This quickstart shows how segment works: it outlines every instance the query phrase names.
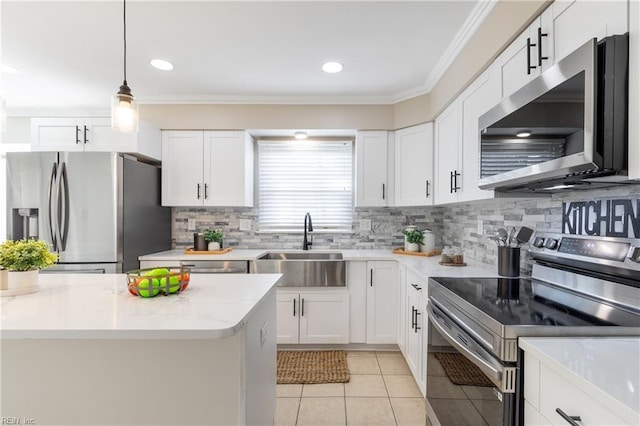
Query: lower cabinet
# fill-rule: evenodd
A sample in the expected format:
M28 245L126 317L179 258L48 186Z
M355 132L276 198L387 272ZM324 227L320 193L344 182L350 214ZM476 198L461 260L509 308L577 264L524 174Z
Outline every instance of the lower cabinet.
M407 338L407 329L406 312L407 308L406 291L406 279L407 269L404 265L399 265L399 283L398 287L399 291L398 318L398 330L397 343L400 350L406 359L407 356L406 348Z
M427 282L412 272L407 270L405 282L405 306L404 321L406 333L406 338L405 359L423 395L426 393L426 344L427 340L426 327L426 316Z
M398 320L398 267L396 261L367 261L367 268L366 294L367 302L367 319L366 344L397 344Z
M349 343L349 296L346 290L311 291L301 290L278 290L277 297L277 344L344 344Z

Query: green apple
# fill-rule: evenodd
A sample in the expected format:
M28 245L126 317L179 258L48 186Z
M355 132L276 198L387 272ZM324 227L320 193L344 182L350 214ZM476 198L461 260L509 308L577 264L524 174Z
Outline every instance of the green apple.
M169 274L169 270L165 268L156 268L150 271L149 271L144 274L146 276L163 276ZM155 278L151 280L154 287L158 288L158 292L161 288L164 293L166 284L166 278Z
M138 294L142 297L146 298L155 296L159 293L159 289L157 285L152 281L158 281L154 279L140 279L136 281L138 290Z
M169 289L169 293L176 293L179 291L180 287L180 280L178 276L171 276L169 280L170 285Z

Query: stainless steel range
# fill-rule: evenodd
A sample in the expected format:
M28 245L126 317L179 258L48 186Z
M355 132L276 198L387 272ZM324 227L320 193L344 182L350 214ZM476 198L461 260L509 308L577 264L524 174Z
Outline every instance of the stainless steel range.
M536 234L529 252L535 262L531 278L430 278L428 306L429 340L429 358L427 364L427 378L427 410L433 424L452 425L523 425L523 356L517 345L518 338L528 336L640 336L640 239L629 239L553 234ZM459 353L478 367L493 386L480 389L443 383L441 366L431 354L442 351ZM442 391L445 386L453 386L447 391Z

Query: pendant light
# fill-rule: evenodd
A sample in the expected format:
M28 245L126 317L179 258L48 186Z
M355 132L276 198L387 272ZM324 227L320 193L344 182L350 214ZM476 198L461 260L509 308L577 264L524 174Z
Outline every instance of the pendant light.
M123 0L124 45L124 78L123 83L116 94L112 96L111 109L111 127L122 132L134 133L138 131L138 106L127 83L126 70L126 0Z

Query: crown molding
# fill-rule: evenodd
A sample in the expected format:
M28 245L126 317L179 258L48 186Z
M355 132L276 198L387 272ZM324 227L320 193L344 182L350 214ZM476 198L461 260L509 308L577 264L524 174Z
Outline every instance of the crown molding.
M158 104L255 104L278 104L283 105L287 104L308 105L326 105L337 104L346 105L350 104L359 105L364 105L368 104L379 105L394 104L394 96L368 95L340 96L274 96L264 95L260 96L244 95L222 95L218 96L177 96L168 98L160 97L138 97L138 103L142 105L147 104L151 105Z

